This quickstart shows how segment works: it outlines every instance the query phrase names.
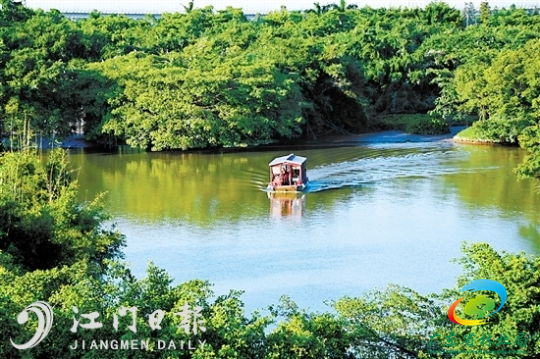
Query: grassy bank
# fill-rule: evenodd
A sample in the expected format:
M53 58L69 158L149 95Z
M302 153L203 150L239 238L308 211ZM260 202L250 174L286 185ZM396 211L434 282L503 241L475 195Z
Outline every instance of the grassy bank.
M517 145L519 142L518 138L525 128L531 124L528 120L524 119L507 120L497 119L491 119L487 120L480 120L473 123L473 125L462 131L455 136L454 139L461 142L483 143L490 144L498 144Z
M491 139L485 138L479 129L475 126L471 126L458 133L454 138L454 140L461 142L473 143L490 144L498 144L502 142Z

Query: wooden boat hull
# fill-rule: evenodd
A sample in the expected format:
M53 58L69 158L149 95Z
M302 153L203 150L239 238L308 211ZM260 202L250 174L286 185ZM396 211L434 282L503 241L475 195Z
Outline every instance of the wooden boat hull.
M304 192L307 186L305 184L297 185L289 185L273 186L270 184L268 184L267 189L267 191L272 192Z

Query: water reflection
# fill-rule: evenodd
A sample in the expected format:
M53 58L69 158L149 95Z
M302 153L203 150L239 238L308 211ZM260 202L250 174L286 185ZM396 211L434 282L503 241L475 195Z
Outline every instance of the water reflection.
M532 223L527 224L529 225L520 225L519 230L519 235L524 238L535 244L537 248L540 248L540 226L535 225Z
M306 198L305 194L301 193L296 193L292 192L286 193L276 193L268 192L268 197L270 201L270 218L291 217L296 217L298 218L303 216L305 211L306 206L305 202Z
M308 158L309 193L291 200L286 197L270 198L270 217L301 216L338 212L343 210L335 207L350 204L352 196L359 193L377 197L384 184L393 183L396 189L393 194L394 200L400 199L402 189L412 188L406 195L412 204L426 198L441 198L441 206L436 209L444 212L444 204L458 207L465 218L488 212L502 220L511 220L526 227L540 225L540 197L534 193L534 184L531 180L518 182L511 170L521 161L524 152L514 148L462 146L447 143L425 144L379 145L324 149L308 149L301 152ZM209 229L219 225L230 226L249 220L261 221L268 216L268 197L262 190L268 181L268 162L284 150L268 152L204 153L146 153L125 151L119 154L87 154L72 151L71 162L79 169L78 176L82 199L88 200L101 191L108 191L109 211L115 217L132 218L138 222L157 223L182 223ZM433 179L431 188L425 194L418 191L422 179ZM517 231L519 236L530 241L536 236L529 231ZM420 206L418 210L420 216L425 209Z
M412 204L426 198L441 198L441 206L436 209L443 211L444 205L457 206L465 217L488 212L502 220L511 220L526 227L540 225L540 197L534 193L534 184L531 180L518 182L511 170L521 161L524 152L514 148L461 146L449 143L421 144L380 145L303 150L302 154L308 158L309 193L291 200L286 197L270 198L270 217L301 216L338 212L343 210L335 207L349 204L356 193L378 197L383 184L393 183L396 189L393 194L394 200L400 199L402 189L412 188L406 195ZM221 225L232 226L248 220L262 221L268 214L268 197L262 190L268 181L268 162L284 152L280 150L269 152L204 153L148 153L136 151L124 151L118 154L71 152L71 162L79 169L78 176L82 199L87 200L104 191L108 192L108 210L115 217L130 218L138 222L155 223L182 223L208 229ZM432 186L425 194L419 191L420 179L433 179ZM517 231L519 236L538 245L530 231ZM418 210L420 216L425 209L420 206Z

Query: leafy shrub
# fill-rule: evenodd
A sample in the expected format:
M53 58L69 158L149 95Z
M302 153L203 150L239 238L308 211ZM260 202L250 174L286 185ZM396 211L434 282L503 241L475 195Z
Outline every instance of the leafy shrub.
M408 123L405 130L409 133L424 135L436 135L450 133L450 129L449 125L445 121L435 118L422 118L422 119Z
M488 120L483 120L475 122L473 126L480 138L498 143L511 144L518 144L518 136L522 133L524 129L530 125L530 122L526 119L513 120L499 119L490 119Z
M518 166L515 171L519 176L521 178L540 178L540 124L527 127L519 137L519 142L521 147L529 151L529 155L525 157L523 163ZM540 192L540 186L536 188Z
M427 114L399 114L395 115L387 115L382 121L382 125L383 129L397 130L404 131L408 133L424 135L436 135L449 133L450 129L448 123L440 119L434 118Z

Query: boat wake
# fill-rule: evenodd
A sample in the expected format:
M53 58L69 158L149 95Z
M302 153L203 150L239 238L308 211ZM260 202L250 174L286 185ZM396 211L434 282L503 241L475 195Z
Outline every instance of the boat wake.
M310 181L306 192L317 192L335 189L360 187L364 185L384 181L388 181L400 178L426 178L456 173L475 172L476 168L461 166L462 163L468 160L470 153L457 146L447 145L433 147L422 145L412 145L406 147L401 145L398 149L394 146L385 148L378 146L370 147L361 153L356 149L356 158L343 159L338 162L317 165L309 170Z
M493 169L497 167L484 167L480 162L477 166L471 165L470 158L472 151L484 151L481 149L477 149L452 143L437 142L432 143L375 144L368 146L360 146L336 148L324 151L318 150L309 150L302 152L308 159L308 172L309 181L305 192L316 192L347 188L356 188L371 184L385 182L403 178L429 178L460 173L472 173ZM250 174L251 185L258 190L267 192L268 176L267 171L259 171Z

